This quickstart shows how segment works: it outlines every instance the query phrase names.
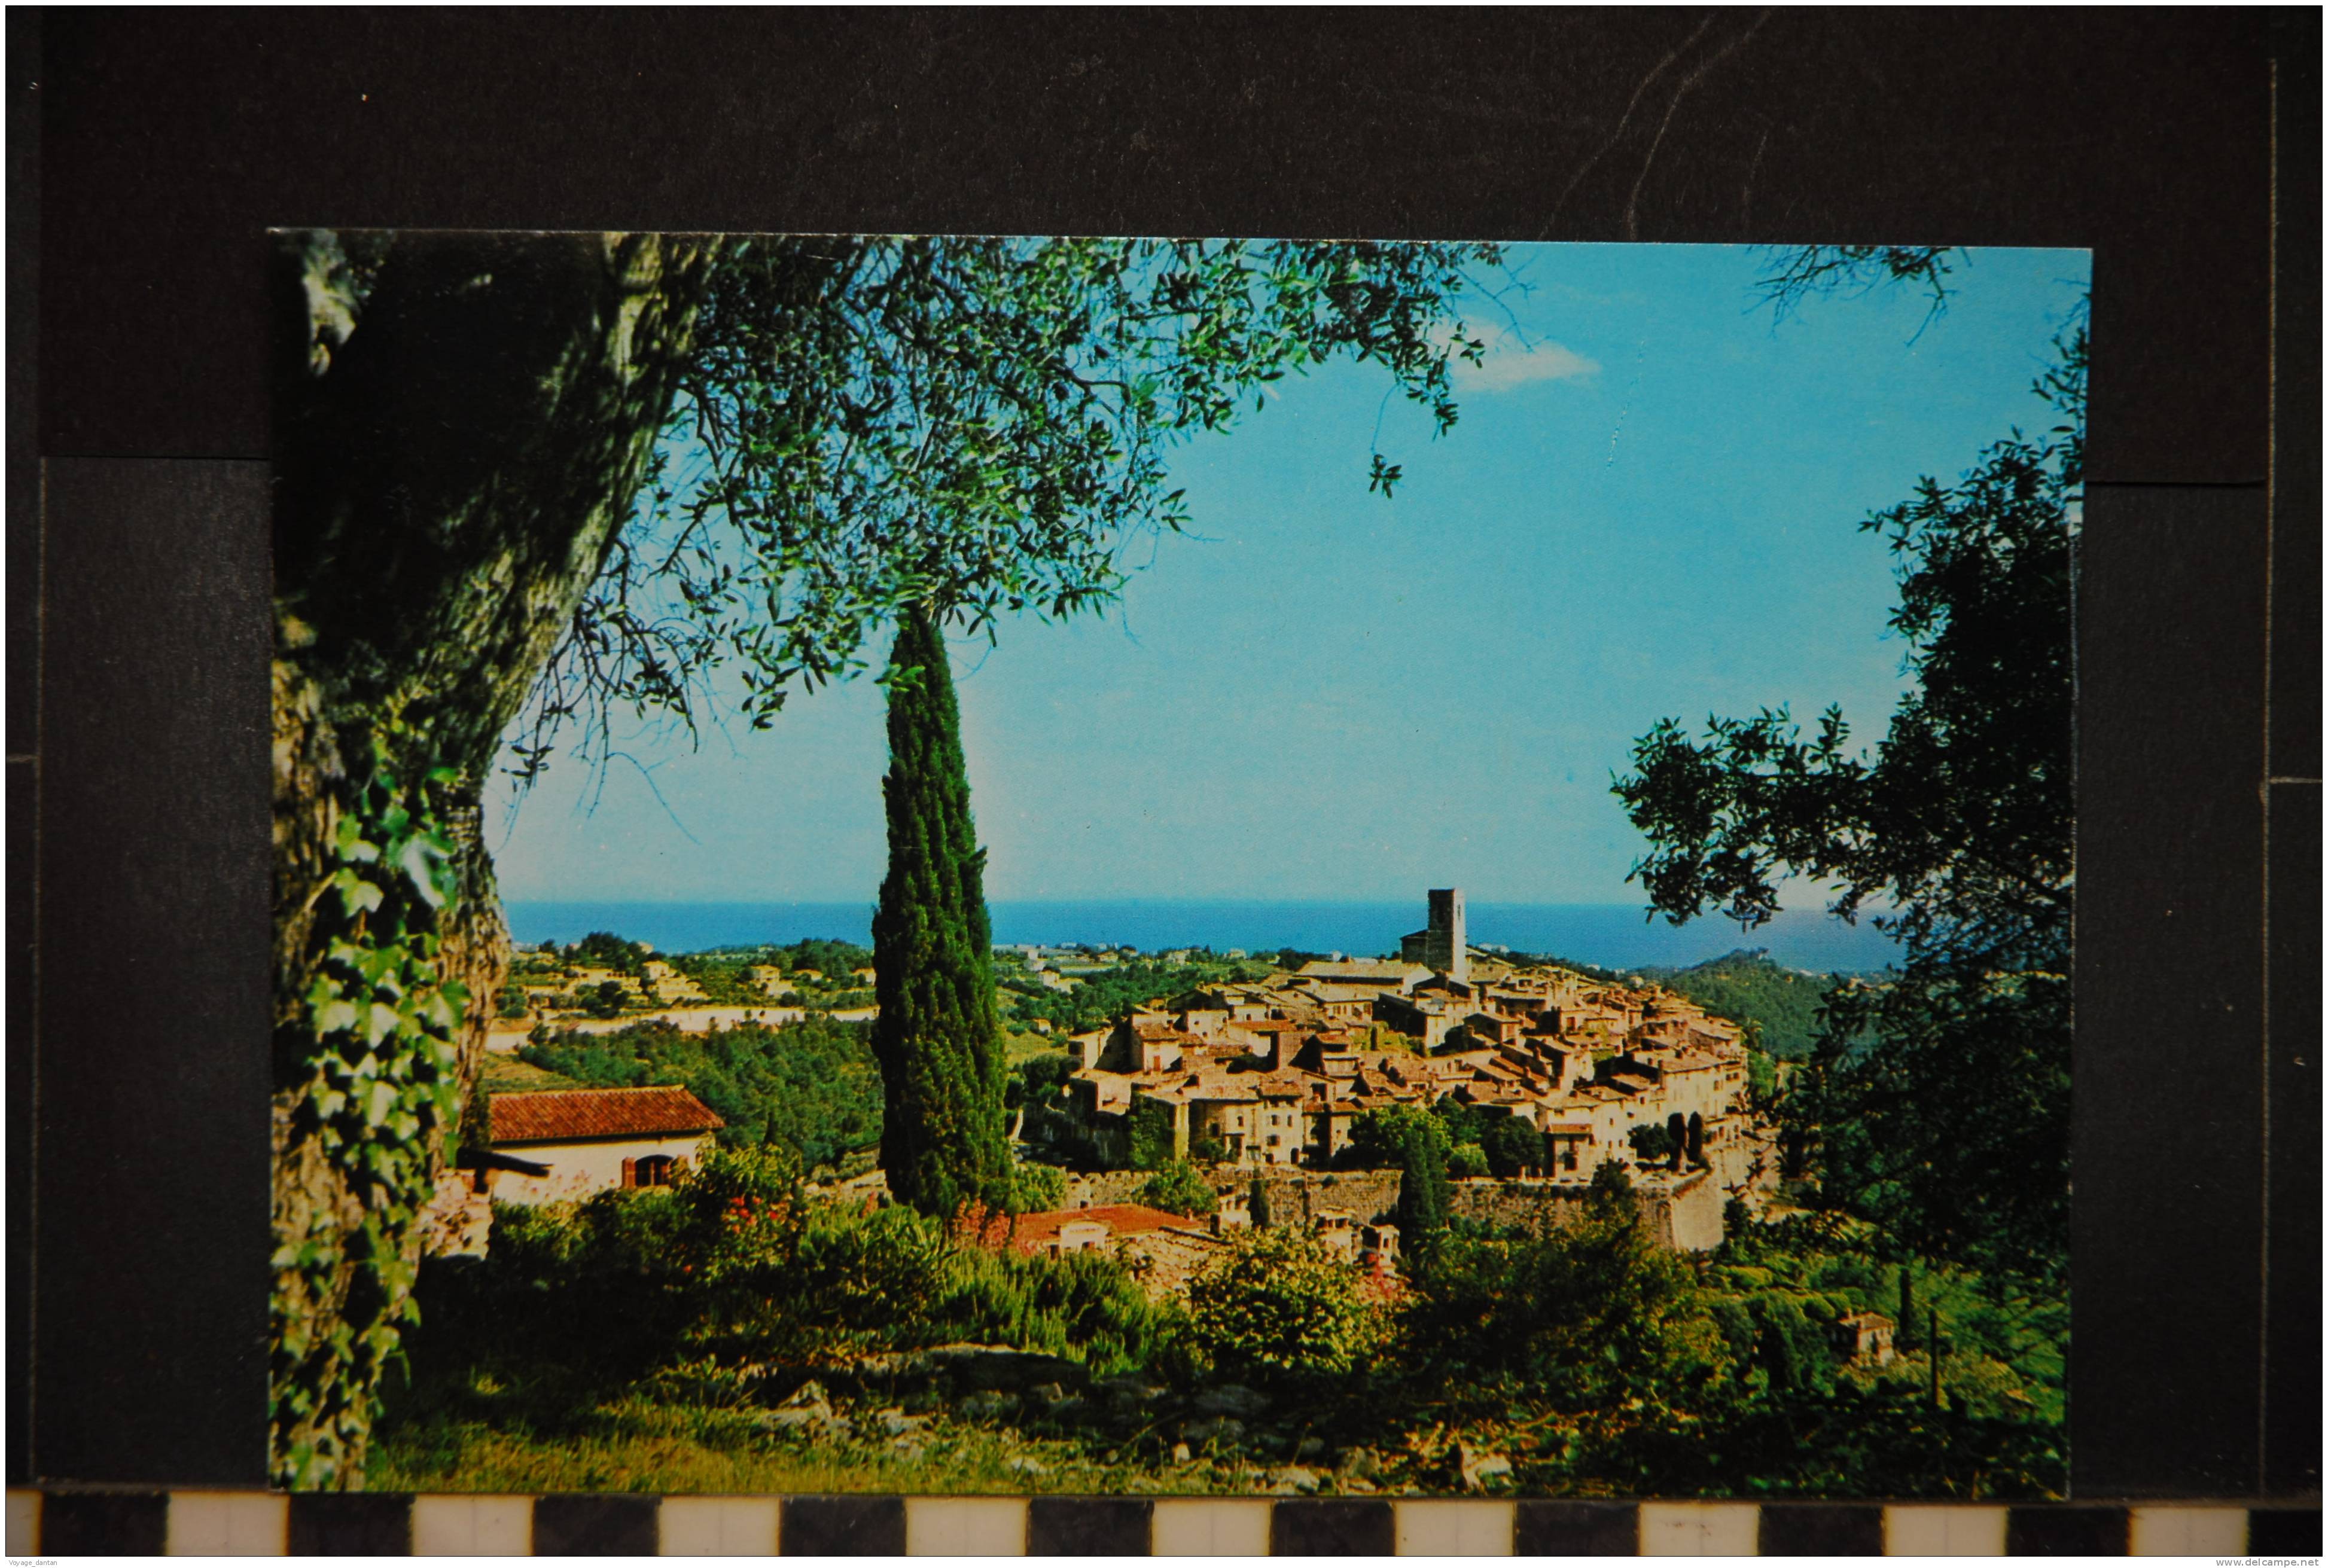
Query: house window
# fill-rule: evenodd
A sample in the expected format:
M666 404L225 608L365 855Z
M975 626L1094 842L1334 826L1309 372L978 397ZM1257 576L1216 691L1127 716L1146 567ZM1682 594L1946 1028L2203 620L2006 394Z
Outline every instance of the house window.
M670 1156L656 1155L642 1158L627 1163L632 1166L634 1174L633 1184L637 1187L659 1187L671 1185L674 1178L674 1160Z

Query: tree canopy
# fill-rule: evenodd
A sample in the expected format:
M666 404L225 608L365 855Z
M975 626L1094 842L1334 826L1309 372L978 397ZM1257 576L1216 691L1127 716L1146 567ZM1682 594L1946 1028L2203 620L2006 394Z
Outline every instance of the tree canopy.
M1182 437L1227 428L1268 384L1342 354L1375 363L1445 431L1457 421L1448 363L1485 352L1452 313L1468 271L1496 260L1495 246L1353 242L809 236L728 238L709 274L643 506L614 542L542 683L519 753L523 769L540 766L562 720L578 714L603 723L607 704L694 724L712 671L730 667L743 715L765 726L791 693L861 670L864 640L906 603L928 603L943 619L990 635L1000 616L1027 611L1057 618L1104 606L1122 582L1122 547L1131 537L1187 523L1183 493L1167 487L1166 453ZM1376 451L1368 478L1386 496L1403 470Z
M1915 682L1873 755L1852 747L1842 711L1830 708L1807 738L1783 708L1746 719L1710 718L1702 739L1666 718L1636 744L1633 772L1614 787L1652 849L1634 870L1655 908L1678 924L1713 906L1751 927L1777 913L1782 875L1821 878L1838 889L1833 912L1853 917L1867 906L1904 944L1901 973L1887 984L1841 984L1828 992L1811 1071L1789 1096L1786 1114L1821 1139L1826 1197L1881 1221L1900 1241L1949 1255L2052 1274L2066 1266L2070 964L2074 889L2071 572L2081 493L2087 340L2081 318L2058 338L2056 361L2035 385L2060 422L2036 437L2014 430L1953 485L1925 478L1911 499L1864 520L1896 555L1901 595L1889 624L1907 641L1906 670Z
M1468 268L1492 262L1494 247L1335 242L300 231L277 237L270 286L277 330L274 731L276 1120L273 1474L298 1485L361 1485L371 1407L408 1311L421 1212L455 1117L421 1047L395 1044L370 1122L344 1128L315 1108L343 1105L333 962L390 975L374 922L340 930L324 897L351 848L412 838L443 855L395 995L444 999L452 1085L465 1094L483 1059L489 1000L507 980L508 945L476 807L504 743L521 779L540 771L569 719L605 758L614 713L694 726L732 697L752 724L767 723L787 694L861 668L866 637L910 604L990 635L1006 614L1069 615L1106 602L1129 536L1186 521L1161 455L1174 439L1225 427L1266 383L1341 354L1378 364L1445 429L1455 418L1448 361L1484 353L1453 308ZM1400 469L1376 453L1370 479L1387 494ZM394 1149L377 1137L383 1118L414 1131Z

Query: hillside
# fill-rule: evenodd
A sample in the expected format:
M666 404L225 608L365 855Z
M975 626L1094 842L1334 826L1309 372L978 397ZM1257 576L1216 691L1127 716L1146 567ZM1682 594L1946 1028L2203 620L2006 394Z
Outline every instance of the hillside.
M1782 1060L1807 1059L1816 1027L1816 1009L1832 979L1787 969L1770 961L1765 949L1741 950L1685 969L1646 968L1638 972L1646 979L1654 980L1722 1017L1761 1027L1763 1049Z

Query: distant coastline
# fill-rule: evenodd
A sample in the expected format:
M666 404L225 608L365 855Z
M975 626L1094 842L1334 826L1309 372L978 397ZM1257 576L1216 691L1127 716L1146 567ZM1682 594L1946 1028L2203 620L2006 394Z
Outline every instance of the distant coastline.
M996 900L990 905L996 943L1110 944L1152 952L1183 946L1272 952L1286 947L1369 956L1395 951L1401 935L1423 925L1422 899L1394 901ZM1782 966L1815 972L1873 972L1893 961L1897 949L1865 919L1850 926L1815 908L1788 911L1750 933L1719 917L1706 916L1681 927L1645 920L1638 905L1472 903L1469 914L1470 941L1617 969L1686 966L1742 948L1763 948ZM506 906L513 937L521 943L571 942L592 931L610 931L670 953L821 937L868 943L872 902L859 903L577 901L510 900Z

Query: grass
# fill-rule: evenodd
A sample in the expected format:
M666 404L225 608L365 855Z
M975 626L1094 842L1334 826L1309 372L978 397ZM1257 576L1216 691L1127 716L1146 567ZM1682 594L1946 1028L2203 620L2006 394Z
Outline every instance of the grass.
M1006 1031L1006 1065L1013 1066L1023 1061L1040 1056L1067 1055L1067 1043L1065 1032L1048 1036L1032 1032Z
M928 1495L1267 1495L1278 1487L1274 1468L1197 1457L1183 1461L1115 1460L1094 1454L1074 1441L1032 1439L1006 1430L961 1424L936 1427L910 1447L882 1438L812 1444L770 1436L752 1426L748 1413L660 1404L635 1398L600 1407L579 1430L546 1437L521 1429L497 1430L480 1420L436 1419L399 1428L383 1441L370 1469L370 1484L374 1489L505 1494L629 1491L670 1495L877 1492Z
M489 1056L484 1065L480 1086L492 1092L523 1092L573 1089L587 1087L578 1080L540 1067L512 1056Z

